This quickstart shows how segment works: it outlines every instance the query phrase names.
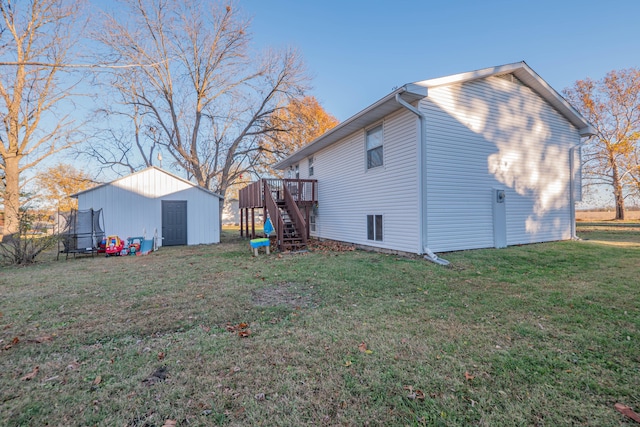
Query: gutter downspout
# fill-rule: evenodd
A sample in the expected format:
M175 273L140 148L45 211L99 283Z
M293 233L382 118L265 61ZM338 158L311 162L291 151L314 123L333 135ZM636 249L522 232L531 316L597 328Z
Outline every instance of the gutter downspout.
M570 179L570 183L569 200L570 204L571 224L571 240L581 240L577 235L576 228L575 191L575 180L574 176L576 168L575 161L575 150L580 148L584 144L586 144L592 137L591 135L587 140L571 147L569 150Z
M428 248L427 243L426 201L424 196L425 180L425 160L424 137L426 133L424 128L425 126L425 115L419 110L401 98L400 93L395 94L395 100L402 106L416 115L419 119L418 138L418 172L419 177L418 182L418 198L420 217L419 225L420 247L425 259L441 265L449 265L450 262L439 257Z
M575 150L580 146L576 145L569 148L569 155L570 177L570 187L569 196L571 228L571 240L578 240L576 232L576 225L575 202L575 178L574 180L575 168L574 160L575 154Z

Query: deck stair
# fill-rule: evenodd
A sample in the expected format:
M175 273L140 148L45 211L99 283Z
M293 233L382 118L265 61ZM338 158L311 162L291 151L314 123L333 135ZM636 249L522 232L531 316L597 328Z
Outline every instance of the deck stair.
M241 236L246 231L248 237L255 238L255 222L253 210L257 208L262 208L264 214L269 216L276 232L277 247L281 251L300 251L306 249L310 231L308 221L311 208L317 204L317 182L313 180L287 179L261 179L240 190L239 206L241 210ZM249 211L251 211L251 228L253 232L249 233ZM246 221L242 220L246 217Z
M304 230L300 230L293 221L289 212L286 207L286 205L283 201L277 203L278 208L283 221L283 228L282 239L280 243L281 250L286 251L298 251L306 249L306 239L303 238Z

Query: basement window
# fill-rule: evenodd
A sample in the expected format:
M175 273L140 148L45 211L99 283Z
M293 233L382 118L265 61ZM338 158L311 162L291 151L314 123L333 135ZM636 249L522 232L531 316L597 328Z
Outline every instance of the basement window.
M309 224L311 233L312 232L316 232L316 216L313 214L311 214L309 218Z
M378 167L383 165L383 125L379 125L366 132L367 167L367 169Z
M367 239L374 241L383 241L383 215L367 215Z

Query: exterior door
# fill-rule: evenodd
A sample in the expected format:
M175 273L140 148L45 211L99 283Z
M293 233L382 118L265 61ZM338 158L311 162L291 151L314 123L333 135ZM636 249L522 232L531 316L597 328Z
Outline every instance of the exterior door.
M164 246L187 245L187 201L162 201L162 245Z

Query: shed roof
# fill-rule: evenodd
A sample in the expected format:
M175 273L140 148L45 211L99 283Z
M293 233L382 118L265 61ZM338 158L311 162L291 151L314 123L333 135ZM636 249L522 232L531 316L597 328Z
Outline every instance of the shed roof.
M173 174L165 170L155 166L149 166L149 167L125 176L119 178L110 182L101 184L95 187L76 193L70 196L77 198L79 195L91 192L102 187L113 184L126 178L153 170L163 173L174 179L178 180L218 198L223 200L223 196L220 195L205 188L193 183L190 181Z
M578 129L580 136L584 137L594 135L595 131L592 125L556 91L523 61L514 63L432 79L406 84L387 95L325 133L273 166L277 169L284 169L296 163L358 130L403 107L395 99L398 93L405 101L413 102L428 96L428 89L447 85L463 83L494 76L513 74L522 82L537 93Z

